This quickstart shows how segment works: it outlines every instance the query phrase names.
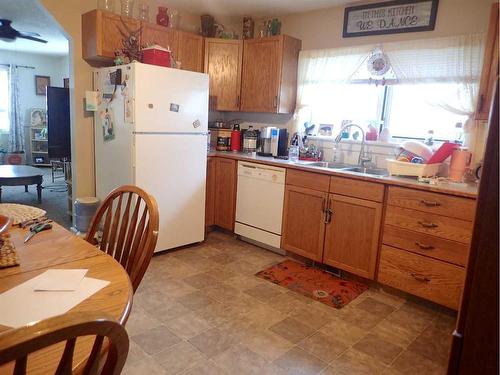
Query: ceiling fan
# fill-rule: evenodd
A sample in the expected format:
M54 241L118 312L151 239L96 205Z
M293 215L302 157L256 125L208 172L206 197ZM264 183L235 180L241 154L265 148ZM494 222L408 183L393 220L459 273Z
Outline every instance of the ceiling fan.
M47 43L47 41L39 38L40 34L32 32L25 32L19 31L11 27L11 20L4 19L0 19L0 40L8 42L12 42L18 38L21 38L43 43Z

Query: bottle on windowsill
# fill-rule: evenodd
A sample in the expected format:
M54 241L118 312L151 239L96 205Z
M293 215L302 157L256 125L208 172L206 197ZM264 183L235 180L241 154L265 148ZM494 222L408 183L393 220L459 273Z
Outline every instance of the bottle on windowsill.
M432 129L428 131L427 136L425 139L424 144L429 145L427 146L432 146L434 143L434 132Z

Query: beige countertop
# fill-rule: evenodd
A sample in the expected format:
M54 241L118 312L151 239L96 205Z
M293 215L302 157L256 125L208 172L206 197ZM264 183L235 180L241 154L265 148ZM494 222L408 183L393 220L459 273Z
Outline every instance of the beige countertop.
M478 183L457 183L446 181L439 181L438 184L430 184L416 181L416 179L392 176L384 176L368 175L360 173L322 167L296 164L287 160L277 159L272 157L254 156L250 154L239 152L232 152L210 151L208 157L221 157L258 163L313 172L362 180L382 183L386 185L399 186L447 194L469 198L477 198Z

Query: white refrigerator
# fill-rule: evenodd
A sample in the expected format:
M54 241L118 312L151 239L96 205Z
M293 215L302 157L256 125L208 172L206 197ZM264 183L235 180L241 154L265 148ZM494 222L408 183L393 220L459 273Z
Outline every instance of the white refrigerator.
M158 203L160 220L158 241L155 252L203 241L204 237L205 195L208 118L208 75L138 63L132 63L127 65L97 69L94 73L94 88L97 107L95 114L95 160L96 196L103 200L109 192L119 186L129 184L138 186L154 197ZM115 79L117 70L121 69L121 80Z

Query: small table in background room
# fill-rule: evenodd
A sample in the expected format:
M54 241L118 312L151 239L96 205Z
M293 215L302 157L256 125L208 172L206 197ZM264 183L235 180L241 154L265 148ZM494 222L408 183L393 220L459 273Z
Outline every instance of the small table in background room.
M0 204L1 202L1 194L3 186L25 186L25 191L28 192L28 185L37 184L38 203L41 203L42 195L43 172L39 169L34 167L23 165L0 165Z

